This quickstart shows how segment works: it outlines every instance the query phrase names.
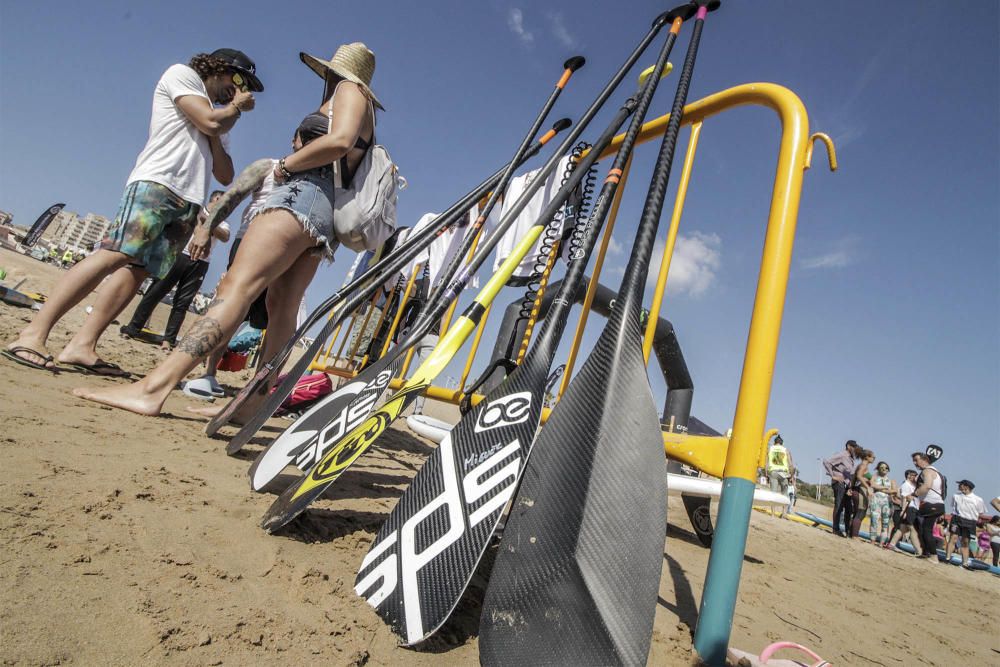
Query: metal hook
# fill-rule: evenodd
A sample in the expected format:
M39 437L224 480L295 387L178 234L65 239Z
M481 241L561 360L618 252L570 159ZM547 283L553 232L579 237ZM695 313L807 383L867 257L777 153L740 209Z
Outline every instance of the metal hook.
M838 165L834 143L827 133L817 132L810 136L806 151L805 157L804 170L808 170L811 166L812 155L815 143L818 140L823 142L827 148L830 170L835 171L838 169Z

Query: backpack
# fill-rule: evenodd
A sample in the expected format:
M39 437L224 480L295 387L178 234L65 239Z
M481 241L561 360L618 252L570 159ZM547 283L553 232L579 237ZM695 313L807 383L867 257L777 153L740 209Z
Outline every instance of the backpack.
M395 232L397 220L396 210L398 190L405 188L407 182L401 177L386 148L376 143L373 129L372 142L350 180L344 183L345 159L334 163L334 230L339 241L353 251L376 250ZM328 132L332 129L332 97L328 110L329 125ZM375 124L374 108L369 102L373 128Z
M299 378L294 387L292 392L281 405L276 412L279 416L299 414L311 406L321 398L333 392L333 386L330 377L324 373L305 375Z

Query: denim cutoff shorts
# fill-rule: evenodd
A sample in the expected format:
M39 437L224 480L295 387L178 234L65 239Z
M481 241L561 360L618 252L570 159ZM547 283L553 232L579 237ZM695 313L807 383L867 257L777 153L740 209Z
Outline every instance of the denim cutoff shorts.
M317 251L325 258L331 261L339 243L334 231L334 191L332 170L329 166L293 174L292 179L275 187L270 194L258 214L277 209L286 210L293 214L306 231L317 243Z

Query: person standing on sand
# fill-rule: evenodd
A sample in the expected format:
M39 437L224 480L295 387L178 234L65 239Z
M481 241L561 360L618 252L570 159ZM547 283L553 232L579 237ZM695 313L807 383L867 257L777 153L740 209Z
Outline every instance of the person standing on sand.
M884 460L876 465L876 473L870 481L871 494L869 507L870 527L870 542L877 546L888 544L890 536L890 522L893 504L890 499L898 493L895 483L889 476L890 467Z
M268 360L293 336L300 302L323 257L332 260L338 242L334 225L334 172L352 178L374 140L376 106L382 108L369 86L375 70L375 56L362 42L341 45L329 62L301 52L300 58L324 80L321 108L311 114L327 121L328 133L280 160L273 171L276 187L248 229L232 265L221 282L216 297L203 317L189 330L172 354L136 384L75 389L75 396L149 416L159 415L170 392L212 351L229 339L243 320L252 302L266 287L269 326L261 354ZM192 237L192 258L202 256L199 247L207 247L213 222L197 226ZM252 397L232 419L239 422L254 411L267 396L266 391ZM209 409L199 413L210 417L222 408ZM343 168L335 171L333 163Z
M265 158L251 163L237 176L232 185L221 197L218 207L210 213L210 217L224 217L250 195L251 200L242 214L241 223L229 253L227 272L232 266L243 238L254 218L261 212L276 186L274 173L279 161ZM219 364L228 348L225 341L209 354L205 361L205 373L199 377L186 381L182 389L185 395L202 400L211 400L224 397L225 392L216 377ZM327 133L327 124L312 114L306 118L295 131L291 144L292 151L297 152L305 145ZM266 287L250 306L244 320L253 328L263 330L268 329L267 292ZM258 369L267 361L262 354L258 356ZM225 278L225 272L219 282ZM213 221L207 220L210 226Z
M101 359L95 350L99 337L133 297L147 276L164 277L192 235L198 212L205 201L211 177L226 185L233 179L233 167L224 138L244 112L254 109L253 93L264 89L255 72L255 63L241 51L220 48L211 54L196 54L187 65L175 64L165 71L154 90L148 140L128 180L115 222L107 231L99 250L71 268L30 324L0 353L14 362L37 369L56 371L56 367L45 345L54 325L108 276L113 276L103 287L88 318L59 355L58 361L90 374L121 377L129 373Z
M986 506L982 499L973 492L975 485L970 481L964 479L958 482L959 493L952 496L952 505L953 509L945 555L945 562L950 562L951 557L956 541L961 539L962 566L968 568L970 565L970 542L975 539L975 531L981 515L986 515Z
M916 554L921 554L921 544L916 526L917 518L918 502L912 497L916 487L917 471L908 468L905 472L905 481L899 486L896 496L901 506L899 526L893 532L887 548L905 553L897 547L899 540L906 536L914 548Z
M922 551L918 558L931 559L936 555L936 540L934 534L934 528L939 518L945 514L944 496L945 492L942 477L932 465L928 455L923 452L913 452L912 457L913 464L921 471L916 481L917 486L911 497L919 500L918 515L920 519L919 537L922 547Z
M854 500L854 512L848 534L851 539L859 536L861 524L867 515L871 499L870 473L869 469L876 459L872 450L862 449L860 455L861 460L855 469L852 480L852 496Z
M1000 566L1000 516L993 516L985 526L986 530L990 536L990 547L992 554L992 565L995 567Z
M854 439L846 441L844 450L823 461L823 466L827 474L831 479L831 485L834 493L833 528L834 535L845 537L849 534L854 511L852 492L849 486L855 467L855 458L861 449ZM840 529L842 519L846 533Z

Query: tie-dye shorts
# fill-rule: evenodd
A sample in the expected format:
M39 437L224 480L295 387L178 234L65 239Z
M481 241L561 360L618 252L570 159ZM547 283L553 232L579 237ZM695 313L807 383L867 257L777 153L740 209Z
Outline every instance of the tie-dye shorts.
M137 181L127 185L115 220L100 243L100 248L122 253L132 258L131 265L141 267L154 277L163 279L185 247L193 232L200 206L185 200L163 185L148 181Z

